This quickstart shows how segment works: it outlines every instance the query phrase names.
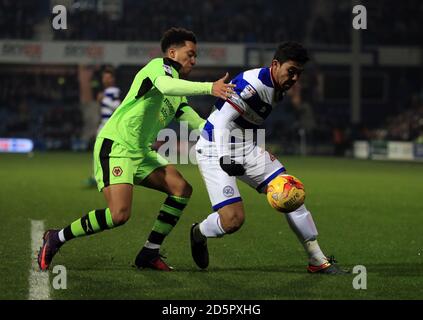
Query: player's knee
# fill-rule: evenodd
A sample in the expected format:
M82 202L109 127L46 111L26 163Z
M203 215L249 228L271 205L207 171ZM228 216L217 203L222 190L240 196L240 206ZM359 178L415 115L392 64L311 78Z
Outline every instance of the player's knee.
M245 220L245 218L243 212L239 211L232 211L232 212L226 215L224 221L223 226L222 226L227 234L230 234L235 232L239 230L242 226Z
M183 196L188 198L191 197L193 191L193 187L187 182L185 180L184 194Z
M174 185L170 191L172 195L177 196L188 198L191 197L193 190L192 186L187 182L187 181L183 180L181 182L175 185Z
M229 226L225 232L228 234L234 233L240 229L243 223L244 222L237 222L239 221L235 222Z
M120 226L124 224L129 220L131 213L131 211L129 207L122 206L111 211L113 223L116 226Z

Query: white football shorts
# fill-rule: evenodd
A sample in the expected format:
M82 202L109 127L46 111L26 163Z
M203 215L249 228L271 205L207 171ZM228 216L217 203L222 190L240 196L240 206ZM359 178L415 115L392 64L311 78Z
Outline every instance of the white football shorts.
M271 154L259 146L256 145L253 141L249 142L231 143L232 160L242 164L246 170L245 175L237 177L229 176L226 172L221 169L215 144L213 141L208 141L201 136L196 145L196 158L200 172L206 185L213 210L216 211L225 206L242 200L236 181L237 178L254 188L261 194L269 182L273 180L278 175L286 171L283 165Z

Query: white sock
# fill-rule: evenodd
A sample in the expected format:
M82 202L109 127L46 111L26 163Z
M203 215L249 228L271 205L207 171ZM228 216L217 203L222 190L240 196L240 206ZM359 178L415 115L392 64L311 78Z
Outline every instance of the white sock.
M299 239L301 243L312 240L315 240L318 234L316 227L311 214L306 208L304 204L294 211L285 214L288 223L291 228L295 233Z
M303 243L304 248L308 255L309 259L309 263L314 266L319 266L327 262L327 258L326 257L321 250L317 241L318 240L310 240L312 241L307 241Z
M145 247L151 249L160 249L161 245L159 244L152 243L147 240L144 246Z
M59 239L62 243L66 242L66 240L64 236L64 229L63 229L59 231L58 235Z
M313 220L311 213L306 209L305 205L303 205L294 211L286 214L286 217L291 228L294 231L302 245L303 245L309 259L309 263L314 266L318 266L323 264L327 262L326 256L322 252L316 239L318 234L317 229Z
M215 212L211 214L208 217L200 223L199 227L202 234L207 237L222 237L225 233L221 225L220 219L220 215L216 212Z

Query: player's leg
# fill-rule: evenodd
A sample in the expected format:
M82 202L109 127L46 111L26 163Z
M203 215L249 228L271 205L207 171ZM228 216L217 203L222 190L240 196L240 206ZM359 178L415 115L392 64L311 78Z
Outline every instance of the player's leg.
M78 219L60 231L58 235L61 241L64 242L71 240L77 237L85 236L101 232L105 230L120 226L127 222L130 217L132 200L132 192L133 186L130 184L114 184L102 189L107 203L107 208L94 210L91 211L86 215Z
M292 231L294 232L307 253L309 263L308 272L319 272L325 270L324 273L341 273L342 271L332 265L321 249L317 240L318 232L311 213L304 204L294 211L284 214ZM245 162L246 174L240 179L256 189L260 193L267 194L267 185L280 174L286 174L285 168L273 155L266 151L261 150L260 147L253 147L256 149L247 156Z
M305 203L295 210L288 213L283 213L285 216L291 229L296 235L298 239L304 248L308 258L308 263L307 272L312 273L341 274L348 273L344 270L341 270L335 263L334 258L328 258L322 251L317 240L318 232L311 213L306 207ZM267 193L267 187L265 187L262 193Z
M201 223L194 223L191 228L190 236L191 240L191 248L193 259L199 267L203 269L207 267L209 263L209 256L207 246L207 238L221 237L234 232L238 230L244 222L245 215L241 197L236 182L236 178L228 176L227 173L222 170L216 157L207 153L208 146L203 146L200 141L197 145L197 160L199 169L205 183L212 205L212 213L207 216Z
M240 229L243 224L245 220L245 214L242 200L234 203L229 204L217 210L218 215L214 214L217 212L215 212L209 215L203 222L199 224L199 228L201 231L201 233L207 237L220 237L226 234L231 234L235 232Z
M209 216L200 223L194 223L191 228L190 235L192 256L198 267L204 269L208 267L209 263L209 255L207 245L207 238L218 238L222 237L226 234L230 234L235 232L241 228L245 220L245 215L242 201L238 201L227 205L208 215Z
M139 169L139 184L148 188L160 191L168 195L159 210L158 215L148 239L139 253L136 258L135 264L139 267L147 267L160 270L168 271L172 269L161 259L159 252L161 246L163 242L176 225L190 199L192 192L192 187L177 170L173 165L168 165L166 160L158 154L154 152L150 152L147 158L143 163Z
M132 159L126 158L115 158L110 156L115 151L113 141L105 139L97 139L94 151L96 177L98 184L98 188L104 192L108 207L90 211L82 217L76 220L61 230L50 229L43 235L43 245L39 251L38 260L39 265L42 270L47 270L54 256L64 243L78 237L87 236L123 225L130 217L132 199L133 167Z
M74 238L93 234L122 225L130 218L132 202L134 168L138 163L130 158L116 156L122 154L122 146L110 140L100 138L96 143L94 151L95 165L95 174L99 190L103 192L107 203L107 208L90 211L88 214L77 220L59 232L59 237L62 242L68 241Z

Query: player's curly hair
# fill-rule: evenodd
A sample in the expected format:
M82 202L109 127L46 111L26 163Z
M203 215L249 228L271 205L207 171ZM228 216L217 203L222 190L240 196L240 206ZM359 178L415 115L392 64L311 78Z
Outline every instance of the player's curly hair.
M280 44L275 53L274 59L282 63L290 60L294 61L303 65L309 61L308 51L298 42L288 41Z
M172 27L164 33L162 38L161 41L161 49L164 54L172 45L183 46L185 43L185 41L190 41L196 44L197 43L195 34L191 31L181 28Z

